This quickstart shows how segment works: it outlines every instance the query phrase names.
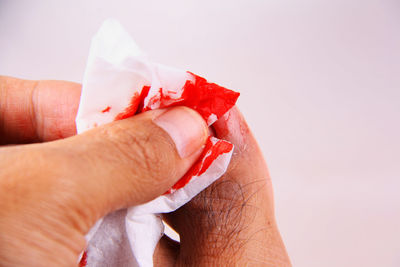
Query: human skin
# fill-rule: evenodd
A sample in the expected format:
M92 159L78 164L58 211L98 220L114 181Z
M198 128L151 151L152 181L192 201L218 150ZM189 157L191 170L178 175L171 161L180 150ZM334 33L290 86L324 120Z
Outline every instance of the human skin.
M207 127L198 114L186 108L152 111L96 128L81 135L76 135L75 119L79 102L81 86L75 83L60 81L29 81L0 76L0 144L4 145L0 150L0 266L74 266L85 247L84 236L97 220L112 211L146 202L160 195L168 189L185 173L198 157L208 133ZM238 109L233 108L213 126L212 130L217 137L230 141L235 145L235 152L226 174L180 209L165 216L165 220L180 234L180 245L163 236L154 254L155 266L181 265L244 266L291 266L278 230L274 214L272 188L267 168L260 149ZM174 138L157 125L157 120L170 120L179 116L180 123L192 123L191 128L183 124L176 127L195 129L186 136L186 147L175 147Z

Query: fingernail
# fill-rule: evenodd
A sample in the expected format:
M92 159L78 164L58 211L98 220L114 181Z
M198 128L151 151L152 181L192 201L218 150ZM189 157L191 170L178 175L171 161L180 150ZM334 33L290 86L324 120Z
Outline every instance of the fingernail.
M185 158L199 151L203 146L208 135L207 132L208 127L202 117L195 111L185 107L176 107L168 110L153 120L157 125L167 132L175 144L177 150L181 158Z

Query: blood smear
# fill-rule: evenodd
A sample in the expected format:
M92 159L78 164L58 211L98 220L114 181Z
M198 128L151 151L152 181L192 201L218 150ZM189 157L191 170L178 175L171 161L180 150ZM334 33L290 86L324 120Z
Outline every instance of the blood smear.
M170 193L185 186L194 176L200 176L209 168L213 161L221 155L230 152L234 146L228 142L223 140L219 140L214 144L213 144L211 135L207 141L204 149L198 160L191 168L170 190L165 193L166 194Z
M190 80L187 80L183 88L181 97L176 99L164 94L162 88L159 89L159 94L154 96L149 100L148 105L141 111L146 111L151 109L153 103L160 102L159 108L163 108L175 106L186 106L195 110L207 121L210 116L215 115L218 119L227 111L234 106L240 94L231 90L225 88L214 83L210 83L205 79L188 71L194 78L194 82Z
M110 111L111 107L109 106L106 107L106 108L102 110L102 113L105 113Z
M134 115L135 115L137 109L141 101L139 94L136 91L135 93L132 97L128 106L125 110L117 115L114 120L120 120L128 118Z

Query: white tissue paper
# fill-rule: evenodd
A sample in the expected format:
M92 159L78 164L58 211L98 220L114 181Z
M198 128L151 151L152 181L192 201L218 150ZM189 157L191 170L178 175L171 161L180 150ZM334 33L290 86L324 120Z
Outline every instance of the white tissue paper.
M117 21L109 19L104 22L97 34L93 37L83 81L82 93L76 123L78 133L113 121L127 118L141 112L166 107L182 105L195 109L211 125L234 105L240 94L209 82L202 78L189 72L176 69L150 62L128 34ZM171 212L182 206L217 179L223 175L227 168L233 151L233 145L228 142L210 136L201 156L184 177L180 180L165 194L145 204L118 211L108 215L96 223L87 236L87 248L80 262L80 266L153 266L153 254L156 246L164 231L161 214Z

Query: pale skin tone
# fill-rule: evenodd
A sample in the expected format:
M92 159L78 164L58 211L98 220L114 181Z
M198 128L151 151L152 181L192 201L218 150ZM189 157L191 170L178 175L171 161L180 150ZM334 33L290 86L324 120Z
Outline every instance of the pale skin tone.
M79 255L86 247L84 236L97 220L112 211L146 202L164 193L185 173L196 160L207 137L209 130L198 114L186 108L174 108L176 113L191 117L198 126L188 149L194 153L179 154L171 137L153 121L172 110L150 111L131 118L98 127L80 135L76 135L75 117L78 108L81 88L79 84L61 81L29 81L0 76L0 211L0 266L76 266ZM164 236L155 251L154 266L291 266L275 220L271 182L265 162L257 143L236 106L212 126L212 131L217 137L232 142L235 146L235 152L226 174L187 204L164 218L180 235L180 245Z

